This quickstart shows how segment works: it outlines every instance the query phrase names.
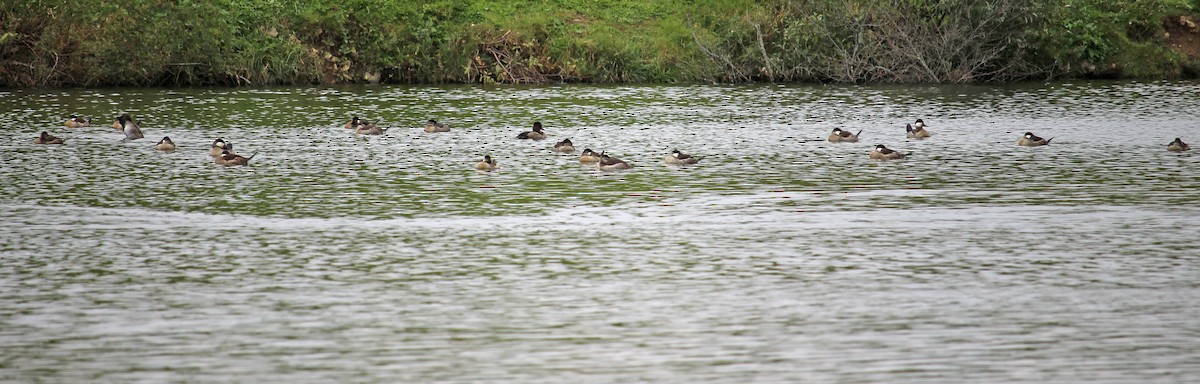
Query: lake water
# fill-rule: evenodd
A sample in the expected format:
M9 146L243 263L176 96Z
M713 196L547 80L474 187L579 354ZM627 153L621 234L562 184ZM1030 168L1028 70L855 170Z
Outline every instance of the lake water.
M1175 136L1200 145L1200 82L1077 82L995 86L639 86L104 89L0 92L0 218L0 382L157 383L161 382L350 383L401 382L1197 382L1200 376L1200 153L1170 153L1164 148ZM548 148L568 136L581 149L604 150L635 165L625 172L601 172ZM207 153L217 137L231 141L242 154L258 153L247 167L217 167ZM384 136L360 137L339 126L356 114L392 127ZM137 118L147 138L126 143L108 124L125 111ZM876 143L911 154L907 160L877 162L866 155ZM923 117L934 137L921 141L905 140L903 124ZM705 158L695 167L666 166L662 158L674 149ZM823 139L834 127L863 132L861 143L832 144ZM1048 147L1024 148L1014 144L1026 130L1054 140ZM551 138L538 142L514 139L538 120ZM426 134L419 127L428 117L453 124L451 133ZM75 129L61 127L70 113L92 117L97 127ZM42 129L68 140L65 145L33 145L32 140ZM486 153L498 159L500 170L486 174L471 167ZM152 145L168 134L181 148L161 154Z

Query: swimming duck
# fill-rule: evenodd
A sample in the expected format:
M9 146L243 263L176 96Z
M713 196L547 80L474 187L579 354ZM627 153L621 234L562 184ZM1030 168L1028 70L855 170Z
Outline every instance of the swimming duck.
M426 124L424 127L424 131L428 133L443 132L450 132L450 124L445 124L439 123L435 120L431 119L426 122Z
M219 165L229 166L238 165L247 165L250 160L257 154L255 153L248 157L241 156L232 152L231 147L226 147L220 156L215 157L215 163Z
M699 162L703 157L695 157L690 155L684 154L675 148L672 153L665 158L666 164L679 165L686 165L695 164Z
M360 125L361 125L365 122L364 120L360 120L358 116L354 116L351 120L343 125L344 128L349 129L355 129Z
M1053 138L1049 139L1044 139L1035 135L1030 132L1026 132L1022 138L1017 141L1018 145L1023 146L1039 146L1048 145Z
M930 137L931 135L925 128L925 124L922 119L917 119L914 124L906 124L906 130L908 138L912 138L921 139Z
M176 146L172 140L168 137L165 137L156 144L155 149L161 151L174 151L176 148Z
M590 149L585 149L582 153L580 160L581 163L595 163L601 160L599 155Z
M555 152L568 153L574 153L575 149L570 139L569 138L561 141L555 144L552 150Z
M903 159L907 155L887 148L884 145L880 144L875 147L875 148L869 155L871 159L882 160L886 160Z
M631 168L631 165L617 158L609 156L602 152L600 155L600 160L598 164L598 169L605 171L623 170Z
M140 128L134 120L130 116L129 114L123 114L118 119L118 123L122 125L122 130L125 136L126 141L139 139L144 137Z
M75 115L71 115L69 119L63 124L69 128L76 128L89 127L91 122L87 119L82 118Z
M1190 146L1186 143L1182 142L1180 138L1176 138L1173 142L1169 143L1167 146L1168 151L1177 152L1185 151L1190 150Z
M833 142L858 142L859 138L859 134L863 131L861 129L858 133L852 134L848 131L841 130L840 128L834 128L832 132L828 137L828 141Z
M34 139L34 144L63 144L64 140L60 138L51 135L46 131L42 131L38 137Z
M543 130L542 124L539 122L535 122L531 131L521 132L516 138L521 139L542 140L546 138L546 135Z
M485 155L483 159L475 164L475 169L483 171L491 171L497 169L497 164L496 160L490 157L490 155Z

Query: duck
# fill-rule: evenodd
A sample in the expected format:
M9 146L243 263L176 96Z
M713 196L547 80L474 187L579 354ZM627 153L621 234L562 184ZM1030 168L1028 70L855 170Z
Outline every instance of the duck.
M600 156L589 148L585 148L582 153L580 159L580 163L595 163L601 161Z
M1174 152L1180 152L1190 150L1190 146L1182 141L1180 138L1176 138L1175 140L1167 145L1167 150Z
M922 119L916 119L915 123L911 124L906 124L907 137L910 138L922 139L930 137L931 135L925 128L925 124Z
M170 138L165 136L156 144L155 149L157 150L167 152L176 150L176 146Z
M1039 146L1048 145L1053 138L1049 139L1044 139L1035 135L1031 132L1026 132L1021 139L1018 140L1017 144L1021 146Z
M600 160L598 164L598 169L605 171L623 170L631 168L631 165L624 161L614 157L609 156L603 152L600 155Z
M227 146L220 156L215 157L215 163L219 165L229 166L238 165L248 165L248 162L257 154L255 153L248 157L241 156L232 152L231 146Z
M443 132L450 132L450 124L445 124L439 123L435 120L429 119L424 127L424 131L428 133Z
M572 153L576 150L569 138L567 138L555 144L552 149L554 152L567 153Z
M490 157L490 155L485 155L484 158L475 164L475 169L482 171L491 171L497 169L497 164L496 160Z
M211 146L210 152L210 156L217 157L221 156L227 146L227 142L220 138L214 140Z
M355 133L363 135L383 135L388 129L381 128L373 123L366 123L364 119L364 124L361 124L355 128Z
M90 127L90 120L76 116L77 115L71 115L69 119L65 121L64 126L71 128L75 128Z
M355 129L360 125L361 125L366 122L365 121L356 116L354 116L351 120L343 125L344 128L349 129Z
M903 159L908 155L887 148L883 145L879 143L869 155L871 159L882 160L888 160Z
M542 124L539 122L535 122L531 131L522 132L516 137L519 139L542 140L546 138L546 134L544 133Z
M859 142L859 135L863 131L859 129L858 133L852 134L848 131L842 130L839 128L834 128L832 132L828 137L828 141L836 143L837 142Z
M667 164L676 165L689 165L698 163L703 157L696 157L689 155L683 153L676 149L675 148L670 155L666 156L665 160Z
M42 131L38 137L34 139L34 144L64 144L64 139L54 136L50 135L47 131Z
M125 141L136 140L144 137L137 123L131 118L129 114L123 114L118 118L118 122L121 124L123 132L125 136Z

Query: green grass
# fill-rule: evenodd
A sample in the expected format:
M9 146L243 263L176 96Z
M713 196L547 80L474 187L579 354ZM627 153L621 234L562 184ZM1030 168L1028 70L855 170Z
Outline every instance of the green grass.
M994 81L1042 75L1072 76L1113 75L1106 68L1121 67L1120 77L1183 77L1185 61L1165 48L1160 40L1162 16L1192 12L1200 1L1175 0L1103 1L1059 0L1033 2L1025 0L867 2L762 0L661 1L603 0L398 1L384 0L215 0L90 0L66 1L33 0L0 3L0 87L323 84L362 83L376 75L389 83L496 82L558 82L863 81ZM904 72L921 59L892 54L889 50L857 50L848 56L844 47L865 41L865 46L888 46L897 40L895 28L878 28L861 35L870 25L936 25L919 41L933 41L950 26L986 20L953 10L974 9L991 15L1001 5L1016 5L1003 27L964 44L984 47L1005 43L1003 57L976 66L969 58L948 58L937 71L915 74Z

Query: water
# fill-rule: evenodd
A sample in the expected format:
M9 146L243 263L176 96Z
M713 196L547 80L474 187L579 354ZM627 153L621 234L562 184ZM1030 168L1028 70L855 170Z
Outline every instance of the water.
M1004 86L687 86L429 87L0 91L1 216L6 223L0 246L0 382L1189 382L1200 381L1200 255L1194 218L1200 211L1200 156L1165 151L1173 137L1200 143L1200 85L1193 82L1077 82ZM606 151L636 166L625 172L603 173L548 149L566 136L582 148ZM217 167L206 153L217 136L233 142L243 154L258 153L249 167ZM356 113L393 127L382 137L358 137L339 126ZM127 143L106 124L124 111L139 119L147 138ZM876 142L913 155L905 161L870 161L866 153ZM661 159L673 148L706 158L696 167L668 167ZM922 141L905 140L903 124L921 117L935 137ZM863 132L861 143L832 144L822 140L835 127ZM534 121L543 121L551 138L538 143L514 139ZM1054 139L1051 146L1025 149L1014 144L1025 130ZM100 127L67 130L60 124L70 113L93 117ZM450 133L424 134L418 126L429 117L455 125ZM500 160L496 173L476 172L471 165L486 153ZM32 145L41 129L68 139L64 146ZM157 153L151 146L166 134L181 146L175 153Z

